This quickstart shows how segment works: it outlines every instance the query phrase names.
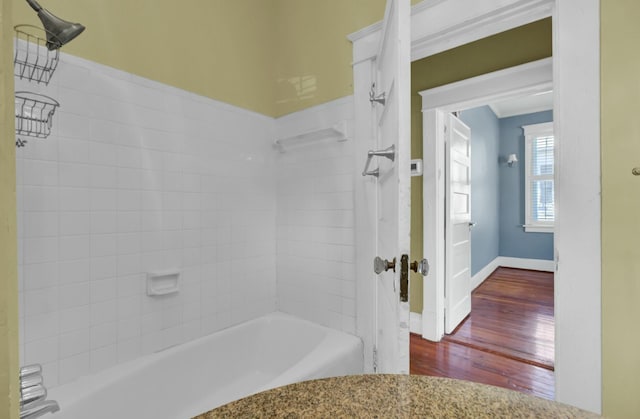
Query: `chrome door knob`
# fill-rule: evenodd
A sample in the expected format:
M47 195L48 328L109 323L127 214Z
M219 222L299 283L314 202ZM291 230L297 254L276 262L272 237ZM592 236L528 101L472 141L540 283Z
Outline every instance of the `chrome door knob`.
M427 276L429 272L429 264L427 260L423 259L419 261L410 262L410 269L415 272L420 274L423 276Z
M396 260L395 256L392 261L389 261L381 258L377 256L374 260L374 270L376 274L380 274L385 271L387 271L391 268L395 273Z

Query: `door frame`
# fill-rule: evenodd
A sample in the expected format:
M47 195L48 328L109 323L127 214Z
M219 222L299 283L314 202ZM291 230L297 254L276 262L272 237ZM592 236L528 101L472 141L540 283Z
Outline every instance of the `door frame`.
M556 150L558 199L556 203L558 214L554 239L556 268L555 305L556 333L556 400L598 413L602 410L601 311L600 106L600 0L487 0L480 2L473 0L425 0L412 7L412 60L417 60L446 50L551 16L553 32L553 65L555 134L562 139ZM365 345L365 370L370 371L372 360L371 336L373 312L369 272L372 256L369 218L371 214L371 185L355 176L357 330ZM380 24L375 24L348 36L353 45L355 144L354 165L361 166L371 143L371 124L368 95L371 83L371 62L375 60L377 41L380 36Z
M546 58L419 92L422 98L423 135L423 242L424 256L430 261L432 277L423 284L423 310L419 329L425 339L436 342L440 341L445 332L445 268L446 244L444 228L444 217L445 198L448 188L443 175L445 166L445 136L440 112L447 113L476 107L495 101L553 90L553 81L552 58Z

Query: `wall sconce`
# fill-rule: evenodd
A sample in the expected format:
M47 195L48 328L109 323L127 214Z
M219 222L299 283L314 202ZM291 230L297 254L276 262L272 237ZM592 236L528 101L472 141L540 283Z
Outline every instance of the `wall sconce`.
M517 155L515 154L509 154L508 158L507 159L507 164L509 167L513 167L514 163L517 163L518 161Z

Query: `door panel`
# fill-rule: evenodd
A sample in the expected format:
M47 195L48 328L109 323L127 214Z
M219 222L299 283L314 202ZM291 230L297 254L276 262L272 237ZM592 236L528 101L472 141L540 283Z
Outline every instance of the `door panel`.
M446 114L446 182L448 188L445 211L446 215L445 226L446 237L445 250L445 332L450 334L471 311L471 290L470 225L470 129L461 121L452 114Z
M394 145L396 153L393 160L381 157L375 159L379 169L377 181L377 234L376 245L377 255L384 259L397 259L396 272L389 270L376 276L376 329L377 371L388 373L409 373L409 303L400 301L400 255L409 253L410 211L410 0L389 0L386 8L381 41L376 61L375 88L377 94L385 93L385 104L376 103L372 106L376 114L376 125L377 147L381 150Z

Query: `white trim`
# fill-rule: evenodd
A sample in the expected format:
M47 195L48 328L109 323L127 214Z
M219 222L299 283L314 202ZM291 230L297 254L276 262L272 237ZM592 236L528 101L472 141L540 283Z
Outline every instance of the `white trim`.
M418 60L455 47L551 16L553 0L483 0L482 1L468 2L462 5L457 1L446 1L432 2L425 7L421 3L413 7L415 11L413 20L420 23L412 26L412 60Z
M495 259L490 262L484 267L474 275L472 276L471 281L471 286L472 290L476 289L480 285L500 266L499 261L500 257L496 257Z
M480 285L499 267L505 267L550 272L555 272L555 262L552 260L545 260L525 258L516 258L512 257L498 256L479 271L471 278L472 289L476 289Z
M520 258L499 256L497 259L498 266L505 267L523 269L540 271L551 272L555 272L555 262L552 260L544 260L538 259Z
M410 312L410 332L413 333L417 334L421 334L422 330L422 315L418 313L412 312Z
M534 224L524 224L523 227L525 232L549 233L553 233L555 228L551 225L545 226L546 225Z
M554 178L556 170L555 159L554 155L553 173L546 175L532 175L533 156L532 147L534 141L540 137L554 137L554 151L557 144L557 140L554 135L553 126L553 122L546 122L544 123L532 124L522 126L524 137L525 162L524 175L525 191L524 195L525 217L524 232L531 232L554 233L555 217L553 221L544 221L533 218L532 211L532 181L553 181L555 190L555 182Z
M539 93L551 90L553 86L553 68L551 57L489 73L419 92L422 97L422 111L439 108L445 111L453 111L471 108L495 101L507 99L527 94Z

